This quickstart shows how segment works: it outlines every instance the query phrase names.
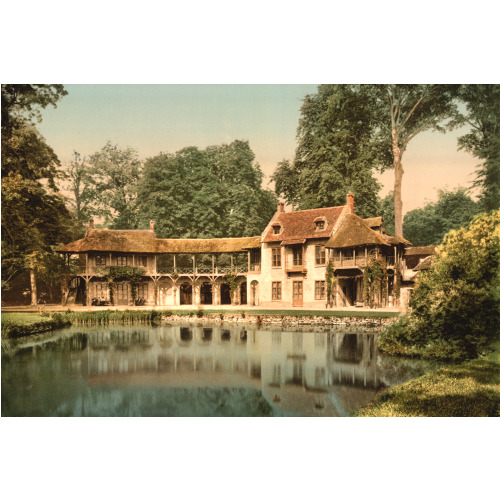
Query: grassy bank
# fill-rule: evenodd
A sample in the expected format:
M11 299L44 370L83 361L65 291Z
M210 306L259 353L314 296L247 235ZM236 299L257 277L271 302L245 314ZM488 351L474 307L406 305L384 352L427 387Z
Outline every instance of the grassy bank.
M1 338L13 338L35 334L46 332L65 327L70 325L71 321L61 313L55 313L52 315L43 315L28 313L2 313L1 318Z
M424 416L447 417L473 417L500 416L500 344L498 344L493 354L456 365L448 366L428 373L421 377L395 387L380 395L366 407L358 411L354 416L377 417L413 417Z

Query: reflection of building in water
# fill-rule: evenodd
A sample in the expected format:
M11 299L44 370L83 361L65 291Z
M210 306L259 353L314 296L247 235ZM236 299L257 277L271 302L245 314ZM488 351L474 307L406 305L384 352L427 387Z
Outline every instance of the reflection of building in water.
M139 328L127 331L113 330L90 334L88 345L88 380L93 385L216 386L247 386L260 387L264 396L274 406L286 412L296 412L306 415L344 415L372 399L377 389L384 385L382 376L377 373L377 358L375 334L361 333L287 332L262 330L255 326L193 325L187 326L164 326L154 329Z

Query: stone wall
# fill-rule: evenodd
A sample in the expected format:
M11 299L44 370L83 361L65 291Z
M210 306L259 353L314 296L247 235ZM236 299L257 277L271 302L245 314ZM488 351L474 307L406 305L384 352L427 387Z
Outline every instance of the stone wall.
M392 323L397 317L383 318L385 317L365 317L309 316L261 315L240 313L239 314L203 313L203 315L174 315L162 316L162 321L171 322L175 321L188 322L205 322L224 323L222 322L268 325L294 326L303 325L326 326L348 326L371 327L380 327Z

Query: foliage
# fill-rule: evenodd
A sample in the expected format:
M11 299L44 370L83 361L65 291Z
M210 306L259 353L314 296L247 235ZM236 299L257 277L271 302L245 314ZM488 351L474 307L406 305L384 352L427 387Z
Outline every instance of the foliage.
M439 190L437 203L429 203L423 208L410 211L405 215L403 228L405 236L415 246L437 245L441 243L445 235L452 229L457 229L462 226L471 221L473 217L481 211L480 205L472 200L466 193L465 188L459 188L453 191Z
M135 303L137 292L137 286L140 281L142 276L146 273L146 270L142 268L129 266L108 266L98 271L107 279L110 292L110 298L113 295L114 281L124 281L129 282L132 301Z
M465 104L466 112L457 114L456 121L458 125L470 125L470 131L458 139L458 147L468 152L481 161L477 171L477 175L474 185L481 189L480 202L484 211L500 209L500 84L475 84L473 85L462 85L460 91L460 99Z
M159 237L190 238L203 238L241 236L251 236L261 233L276 210L276 199L273 193L261 187L263 175L259 165L254 162L255 157L246 141L235 141L229 145L213 146L200 150L195 147L185 148L174 154L162 153L147 160L144 166L144 172L138 187L138 209L140 225L147 225L151 219L156 221L155 232Z
M34 122L41 119L40 109L50 105L56 106L57 101L67 93L61 85L7 85L2 85L2 128L1 133L2 187L2 288L8 287L13 278L37 266L48 287L52 290L57 270L49 273L49 267L40 265L56 258L53 249L74 236L74 223L57 189L55 180L62 175L59 170L60 162L52 149L36 129Z
M358 411L354 416L372 417L476 417L499 416L500 402L500 364L489 360L478 359L455 366L442 367L421 377L395 387L381 394L368 406Z
M2 313L2 317L1 334L2 338L13 338L40 333L50 331L68 326L71 324L69 320L59 313L56 313L51 316L46 316L35 314L20 314L12 313L8 314Z
M75 217L82 227L84 222L88 221L91 216L99 212L95 204L94 181L91 170L86 158L81 156L78 152L74 152L72 161L65 167L66 181L64 185L65 190L71 193L67 200L71 207Z
M387 298L387 287L388 277L386 263L383 257L380 256L371 260L366 267L363 267L365 296L365 302L372 308L378 305L378 299L381 291L383 298Z
M137 223L136 209L137 187L142 170L142 165L138 158L137 151L131 148L121 148L108 141L101 150L91 155L88 160L89 167L88 177L83 180L90 183L85 199L93 199L95 214L104 218L104 225L113 229L131 229L136 227Z
M377 214L383 217L384 222L384 226L386 233L390 235L394 235L394 193L392 190L389 194L379 201L379 209Z
M447 234L429 272L419 274L410 305L413 310L386 328L379 340L379 347L386 352L423 355L430 352L432 356L459 359L476 357L487 349L489 345L498 335L498 326L500 319L500 211L478 216L465 227Z
M238 278L237 274L231 273L227 273L224 277L224 282L228 284L230 288L231 298L233 301L237 289L239 285Z
M153 323L160 320L162 313L156 310L125 310L121 311L115 310L100 310L96 311L69 311L63 315L74 324L83 324L87 325L96 324L123 323Z
M377 207L377 196L380 186L373 176L373 168L380 153L371 141L373 133L366 93L364 87L345 85L320 85L316 94L306 96L303 102L297 135L298 145L293 163L287 160L280 162L272 177L275 184L275 192L286 199L289 204L300 209L305 209L344 205L347 193L350 189L356 196L356 212L362 217L376 216Z
M333 302L333 295L335 288L335 276L334 272L335 270L333 260L329 260L326 268L325 275L327 290L327 303L331 305Z
M455 99L459 89L459 85L401 84L387 84L383 85L371 85L365 86L369 97L368 104L372 119L372 126L376 133L376 141L380 149L386 152L385 156L379 156L386 161L381 164L382 170L393 167L395 176L394 187L394 220L396 236L403 236L402 194L401 196L402 180L404 171L402 161L405 152L412 139L422 132L429 130L443 132L454 123L449 120L456 111L456 104ZM390 163L386 160L390 157Z

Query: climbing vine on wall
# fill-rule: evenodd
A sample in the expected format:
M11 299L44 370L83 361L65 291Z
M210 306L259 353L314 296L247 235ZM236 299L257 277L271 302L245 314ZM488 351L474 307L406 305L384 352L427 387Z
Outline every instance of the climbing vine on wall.
M327 290L327 303L331 306L333 302L333 294L335 283L335 277L334 273L335 269L334 267L333 260L329 260L326 269L325 275Z
M371 261L367 266L363 268L364 274L364 282L365 302L371 307L377 306L377 298L382 290L382 298L387 300L387 292L388 274L385 260L380 256Z
M230 288L231 298L234 299L234 295L238 287L237 276L236 274L232 273L227 273L224 277L224 281L228 284Z
M113 298L115 285L114 281L127 281L130 285L130 290L133 303L135 303L137 295L137 286L145 272L145 269L131 266L107 266L99 272L106 278L110 292L110 298L113 303Z

